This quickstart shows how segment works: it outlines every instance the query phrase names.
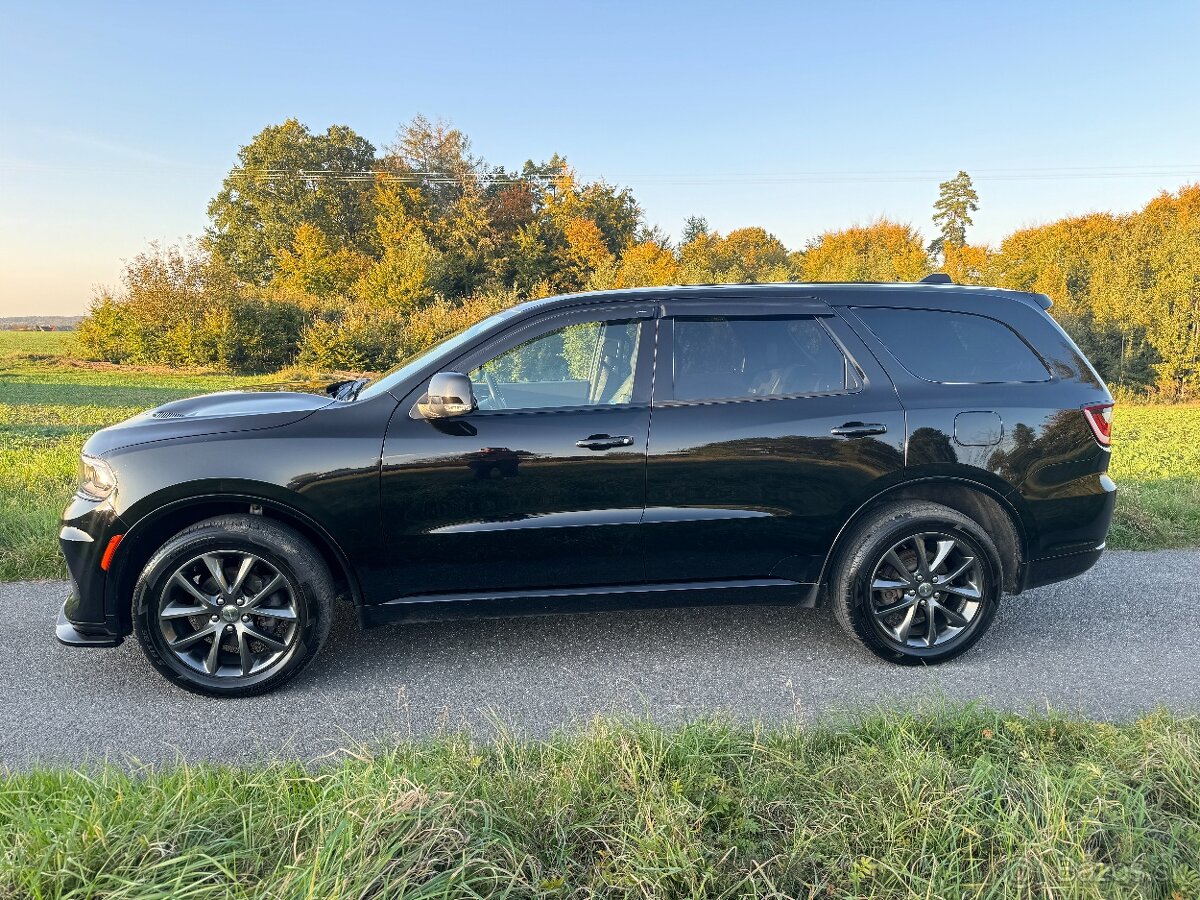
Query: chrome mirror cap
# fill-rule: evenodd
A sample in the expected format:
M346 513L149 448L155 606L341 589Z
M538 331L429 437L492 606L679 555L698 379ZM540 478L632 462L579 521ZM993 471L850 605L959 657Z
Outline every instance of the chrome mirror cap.
M427 418L447 418L465 415L473 411L477 408L470 380L467 375L457 372L439 372L431 378L426 395L419 400L417 406L421 415Z

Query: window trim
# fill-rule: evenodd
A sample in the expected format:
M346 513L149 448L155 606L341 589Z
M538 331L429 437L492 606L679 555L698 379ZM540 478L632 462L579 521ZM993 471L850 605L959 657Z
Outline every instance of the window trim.
M657 408L670 408L705 405L747 403L854 395L862 392L869 386L866 372L842 341L829 327L825 320L832 317L832 313L817 309L800 311L778 309L737 311L731 313L727 307L719 311L711 308L703 310L672 310L660 321L657 359L662 361L655 368L653 406ZM721 397L697 399L676 399L674 395L674 345L675 323L677 318L687 319L702 318L716 318L730 320L770 319L777 320L815 320L843 356L846 378L853 371L858 383L856 387L837 390L801 392L758 396ZM669 388L670 397L659 398L659 372L665 364L671 377L662 379L663 385Z
M640 328L632 398L629 403L596 405L592 404L488 410L478 409L458 418L543 415L561 413L649 408L652 395L652 372L657 329L654 309L642 304L606 304L601 306L577 307L555 311L516 323L446 362L436 371L460 371L466 373L498 356L523 344L571 325L592 322L637 322ZM424 394L424 384L417 388L419 393L409 412L410 418L424 419L417 410L417 405Z
M1020 385L1043 384L1060 380L1054 373L1050 364L1022 334L1002 320L985 314L957 309L938 309L923 307L891 306L873 305L850 307L850 311L868 332L905 373L927 384L956 386L993 385ZM1035 360L1042 366L1046 373L1046 378L1032 380L1026 379L959 381L945 381L927 378L911 370L893 350L891 344L878 334L861 311L871 311L880 310L906 312L921 312L968 316L993 322L1007 331L1029 350Z

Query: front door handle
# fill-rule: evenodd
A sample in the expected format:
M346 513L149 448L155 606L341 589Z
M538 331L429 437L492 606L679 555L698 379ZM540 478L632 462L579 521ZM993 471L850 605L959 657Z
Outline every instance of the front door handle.
M887 430L886 426L877 423L848 422L841 426L833 428L830 433L835 436L852 437L858 437L884 434Z
M583 449L596 450L605 450L620 447L632 446L634 442L632 436L612 436L605 434L594 434L584 439L576 441L576 446Z

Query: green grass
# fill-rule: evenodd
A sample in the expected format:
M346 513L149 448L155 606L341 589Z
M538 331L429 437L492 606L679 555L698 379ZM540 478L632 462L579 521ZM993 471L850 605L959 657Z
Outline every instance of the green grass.
M1195 546L1200 545L1200 423L1200 405L1117 406L1114 423L1114 448L1110 471L1119 488L1118 501L1109 543L1114 548L1146 550Z
M100 428L171 400L270 379L82 364L71 359L71 333L0 332L0 580L66 577L65 565L56 547L57 520L73 489L79 452L87 437Z
M273 380L271 376L248 378L216 374L82 364L71 358L72 336L68 333L0 332L0 580L66 577L55 543L56 521L72 490L79 448L93 431L167 401L206 392ZM1121 488L1109 546L1116 548L1143 549L1200 546L1200 406L1126 406L1118 406L1111 472Z
M75 336L69 332L25 332L0 330L0 364L15 358L38 356L60 357L68 353Z
M358 754L311 770L289 763L246 769L180 764L158 769L43 770L0 781L0 895L15 897L197 898L531 897L1191 897L1200 896L1200 720L1159 713L1120 727L1050 715L1026 717L950 708L932 715L891 713L768 730L709 719L673 729L598 720L584 730L537 742L503 737L485 744L457 734Z

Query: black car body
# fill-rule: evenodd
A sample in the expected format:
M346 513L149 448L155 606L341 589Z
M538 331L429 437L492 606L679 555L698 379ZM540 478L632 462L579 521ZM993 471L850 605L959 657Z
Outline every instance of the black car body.
M690 286L571 295L530 302L498 314L365 386L347 385L335 393L229 392L173 402L96 433L83 451L104 470L69 503L60 538L75 586L59 618L58 637L66 643L112 645L133 631L140 577L166 542L196 523L248 515L292 530L366 625L454 616L723 602L815 604L839 589L836 572L857 532L883 509L932 503L974 523L989 541L967 535L961 559L988 556L996 591L1014 593L1084 572L1102 552L1116 494L1107 471L1111 395L1083 355L1048 314L1045 296L996 289L924 283ZM433 375L474 372L460 414L442 415L427 393ZM210 600L221 592L202 573L182 576ZM875 605L921 595L901 572L904 585ZM939 654L907 654L902 646L887 651L900 661L937 661ZM935 559L943 524L920 539ZM223 672L231 643L207 663ZM166 644L195 633L182 626Z

